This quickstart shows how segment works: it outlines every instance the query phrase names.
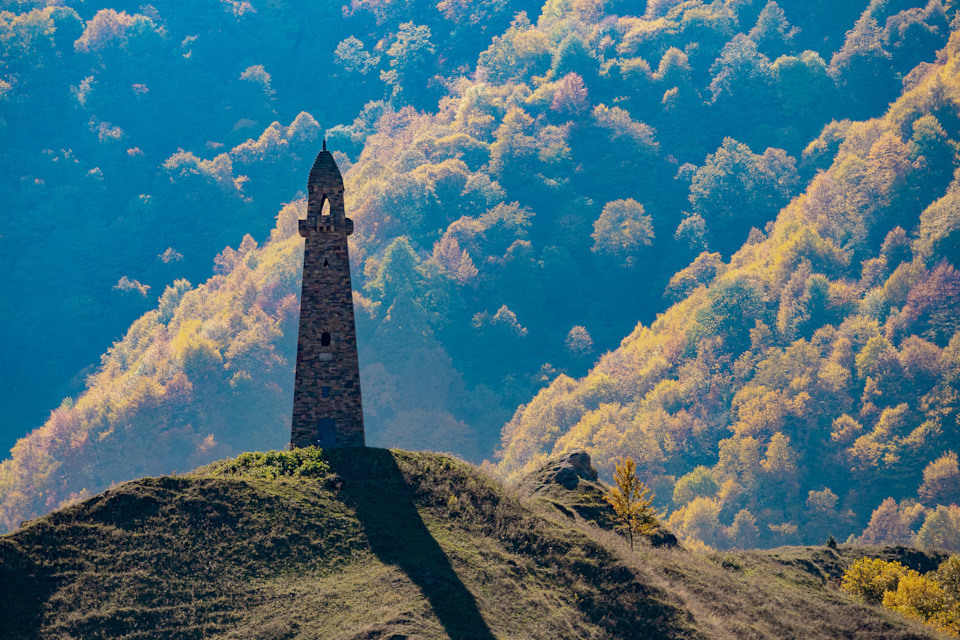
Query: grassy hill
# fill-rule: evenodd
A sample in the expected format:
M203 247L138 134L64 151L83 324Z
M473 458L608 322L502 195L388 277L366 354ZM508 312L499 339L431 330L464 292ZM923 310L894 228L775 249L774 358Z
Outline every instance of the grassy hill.
M444 638L927 638L935 633L886 612L857 602L837 591L837 579L852 561L866 553L897 559L922 571L936 565L937 558L905 549L785 547L771 551L698 555L662 540L659 548L647 543L632 552L620 537L597 524L608 522L597 498L599 486L583 473L558 475L546 464L517 488L507 488L473 466L441 455L370 449L322 452L310 449L291 453L244 454L185 475L134 480L30 522L0 539L0 617L10 638Z

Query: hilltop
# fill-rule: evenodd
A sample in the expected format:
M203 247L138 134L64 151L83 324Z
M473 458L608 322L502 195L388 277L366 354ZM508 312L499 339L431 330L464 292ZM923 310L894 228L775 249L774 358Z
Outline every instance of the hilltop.
M839 592L835 583L846 567L865 553L898 560L922 570L934 566L938 558L905 549L786 547L770 551L696 554L661 539L658 547L644 543L633 553L621 538L605 528L592 467L551 459L516 488L508 488L469 464L438 454L370 449L328 451L309 449L291 453L243 454L184 475L134 480L30 522L0 539L0 581L9 597L0 599L0 617L14 638L201 638L672 638L934 638L934 633L877 608L865 606Z

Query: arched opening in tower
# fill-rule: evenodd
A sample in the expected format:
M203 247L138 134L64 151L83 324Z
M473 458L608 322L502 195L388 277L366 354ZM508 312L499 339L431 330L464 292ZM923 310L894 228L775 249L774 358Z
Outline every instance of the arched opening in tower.
M331 337L329 332L323 332L321 336L321 346L330 346L331 342Z

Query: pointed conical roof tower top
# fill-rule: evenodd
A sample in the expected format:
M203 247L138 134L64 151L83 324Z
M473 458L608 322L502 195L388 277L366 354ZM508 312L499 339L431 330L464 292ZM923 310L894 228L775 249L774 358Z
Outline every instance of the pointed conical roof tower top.
M342 176L332 154L326 148L326 142L324 138L322 150L318 154L310 173L308 181L308 187L313 187L315 185L321 187L327 187L332 190L339 188L341 193L343 189L343 181Z

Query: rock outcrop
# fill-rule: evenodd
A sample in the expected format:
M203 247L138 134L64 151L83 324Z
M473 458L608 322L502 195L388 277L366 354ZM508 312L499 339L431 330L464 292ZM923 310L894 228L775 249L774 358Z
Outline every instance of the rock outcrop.
M572 519L580 518L603 528L613 529L615 525L613 508L603 498L606 490L593 466L589 453L581 448L546 461L535 471L529 474L520 484L521 492L530 497L542 500ZM647 537L653 546L677 546L678 542L676 536L661 524L654 532Z

